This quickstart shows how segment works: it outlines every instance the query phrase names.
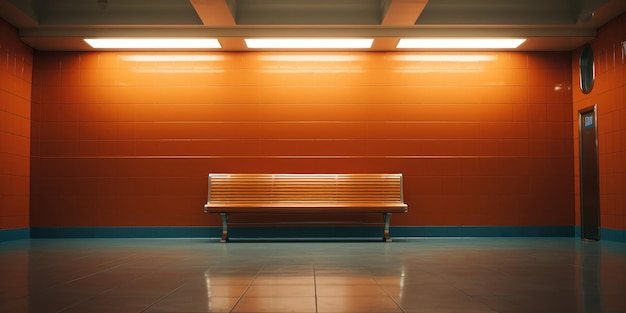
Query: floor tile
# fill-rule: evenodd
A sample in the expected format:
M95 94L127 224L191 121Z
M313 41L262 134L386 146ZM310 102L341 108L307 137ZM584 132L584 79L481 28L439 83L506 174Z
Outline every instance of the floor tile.
M275 313L290 312L306 313L311 312L316 312L316 308L315 297L252 297L244 296L236 305L232 312L237 313L269 312Z
M244 295L247 297L314 297L316 294L316 290L314 285L260 285L254 285L249 288Z
M461 294L452 296L426 297L422 296L416 297L406 296L402 298L395 298L396 302L405 309L420 312L456 312L461 313L472 312L486 312L495 311L493 308L476 298Z
M539 312L564 313L626 313L626 244L611 242L592 242L571 238L425 238L407 240L399 239L390 244L353 242L251 242L224 244L203 239L35 239L0 243L0 312L22 313L83 312L297 312L516 313Z
M314 286L315 281L313 276L296 276L292 277L286 276L259 276L253 281L252 285L309 285Z
M317 300L318 312L323 313L355 312L364 313L368 312L387 313L402 312L401 308L389 297L318 297Z
M193 294L198 296L207 298L214 297L241 297L246 291L250 287L247 285L211 285L209 281L202 281L198 282L194 281L186 284L177 289L169 295L184 294Z
M237 276L231 277L220 276L216 277L206 277L206 283L212 286L225 285L241 285L245 286L249 285L254 281L254 277L241 277Z
M384 297L388 296L384 289L377 285L320 285L316 286L316 293L318 297L344 297L363 296Z
M377 285L376 281L373 277L367 276L316 276L315 279L317 285Z
M102 294L104 295L99 295L78 303L60 312L65 313L79 313L90 312L94 313L125 312L140 312L151 305L160 298L156 296L136 295L122 295Z
M168 297L152 305L145 311L140 312L144 312L154 313L159 312L225 312L230 312L239 298L235 297L224 297L198 298L189 299L184 297Z

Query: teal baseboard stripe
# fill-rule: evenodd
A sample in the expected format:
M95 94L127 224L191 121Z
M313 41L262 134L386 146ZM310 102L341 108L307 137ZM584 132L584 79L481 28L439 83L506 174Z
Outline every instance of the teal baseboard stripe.
M573 226L410 226L408 227L393 227L391 234L394 237L573 237L575 231Z
M0 242L7 241L20 240L29 239L30 237L30 229L28 228L21 228L17 229L14 229L0 230Z
M229 230L229 238L234 239L277 239L281 238L298 239L330 239L334 238L345 239L355 239L360 238L365 239L374 238L382 240L383 236L383 229L374 227L291 227L234 227Z
M56 227L30 228L30 238L221 238L221 226L208 226L206 227ZM420 237L573 237L576 232L575 226L395 226L390 229L391 237L401 238ZM376 227L230 227L230 239L275 239L279 238L318 239L324 238L355 239L381 239L383 235L382 228Z
M600 237L602 241L614 241L619 242L626 243L626 230L615 229L605 228L601 228L601 230Z
M221 236L221 227L40 227L31 228L31 238L209 238Z
M576 238L580 238L582 237L581 228L580 226L574 226L574 231L575 229L574 236Z

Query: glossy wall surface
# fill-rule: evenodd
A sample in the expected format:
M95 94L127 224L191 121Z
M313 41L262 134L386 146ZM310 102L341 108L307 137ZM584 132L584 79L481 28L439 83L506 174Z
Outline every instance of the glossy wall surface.
M580 225L580 198L578 161L579 157L578 136L578 111L597 104L599 170L600 174L600 223L602 228L626 230L626 76L625 53L622 44L626 37L626 14L623 15L609 23L599 30L597 39L591 43L594 53L596 76L594 86L590 93L584 94L579 90L578 61L579 50L573 53L572 69L575 88L573 94L574 109L573 113L575 142L576 204L576 224Z
M192 226L219 225L218 217L205 215L201 209L206 200L208 172L234 173L404 173L404 197L410 213L394 216L392 226L499 225L573 226L574 196L571 71L571 53L384 53L362 52L338 53L210 53L108 53L36 52L33 91L32 227L77 226Z
M21 229L29 227L29 184L30 174L31 90L33 54L32 50L21 42L18 38L16 30L6 22L0 19L0 230Z

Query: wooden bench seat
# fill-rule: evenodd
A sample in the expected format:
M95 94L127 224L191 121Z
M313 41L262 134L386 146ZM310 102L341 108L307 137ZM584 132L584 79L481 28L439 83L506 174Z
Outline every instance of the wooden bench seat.
M209 177L208 200L204 207L204 213L220 213L222 221L222 242L228 241L228 227L230 214L249 213L269 214L294 213L383 213L383 240L391 241L389 234L389 225L391 214L407 212L408 208L403 200L402 187L402 174L217 174L211 173Z

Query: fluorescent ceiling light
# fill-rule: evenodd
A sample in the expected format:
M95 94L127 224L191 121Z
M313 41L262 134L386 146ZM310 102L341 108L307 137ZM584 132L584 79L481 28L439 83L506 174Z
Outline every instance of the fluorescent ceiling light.
M508 48L516 48L527 40L525 39L501 38L401 38L396 47L397 48L420 49L485 49Z
M359 61L364 59L364 57L351 55L339 55L317 54L299 54L295 55L265 55L260 57L261 60L266 61L293 62L331 62L335 63L342 62L348 62Z
M193 49L216 48L221 48L220 42L216 39L204 38L89 38L84 40L93 48L116 49Z
M271 49L364 49L371 48L374 39L350 38L252 38L254 39L249 38L244 40L248 48Z

